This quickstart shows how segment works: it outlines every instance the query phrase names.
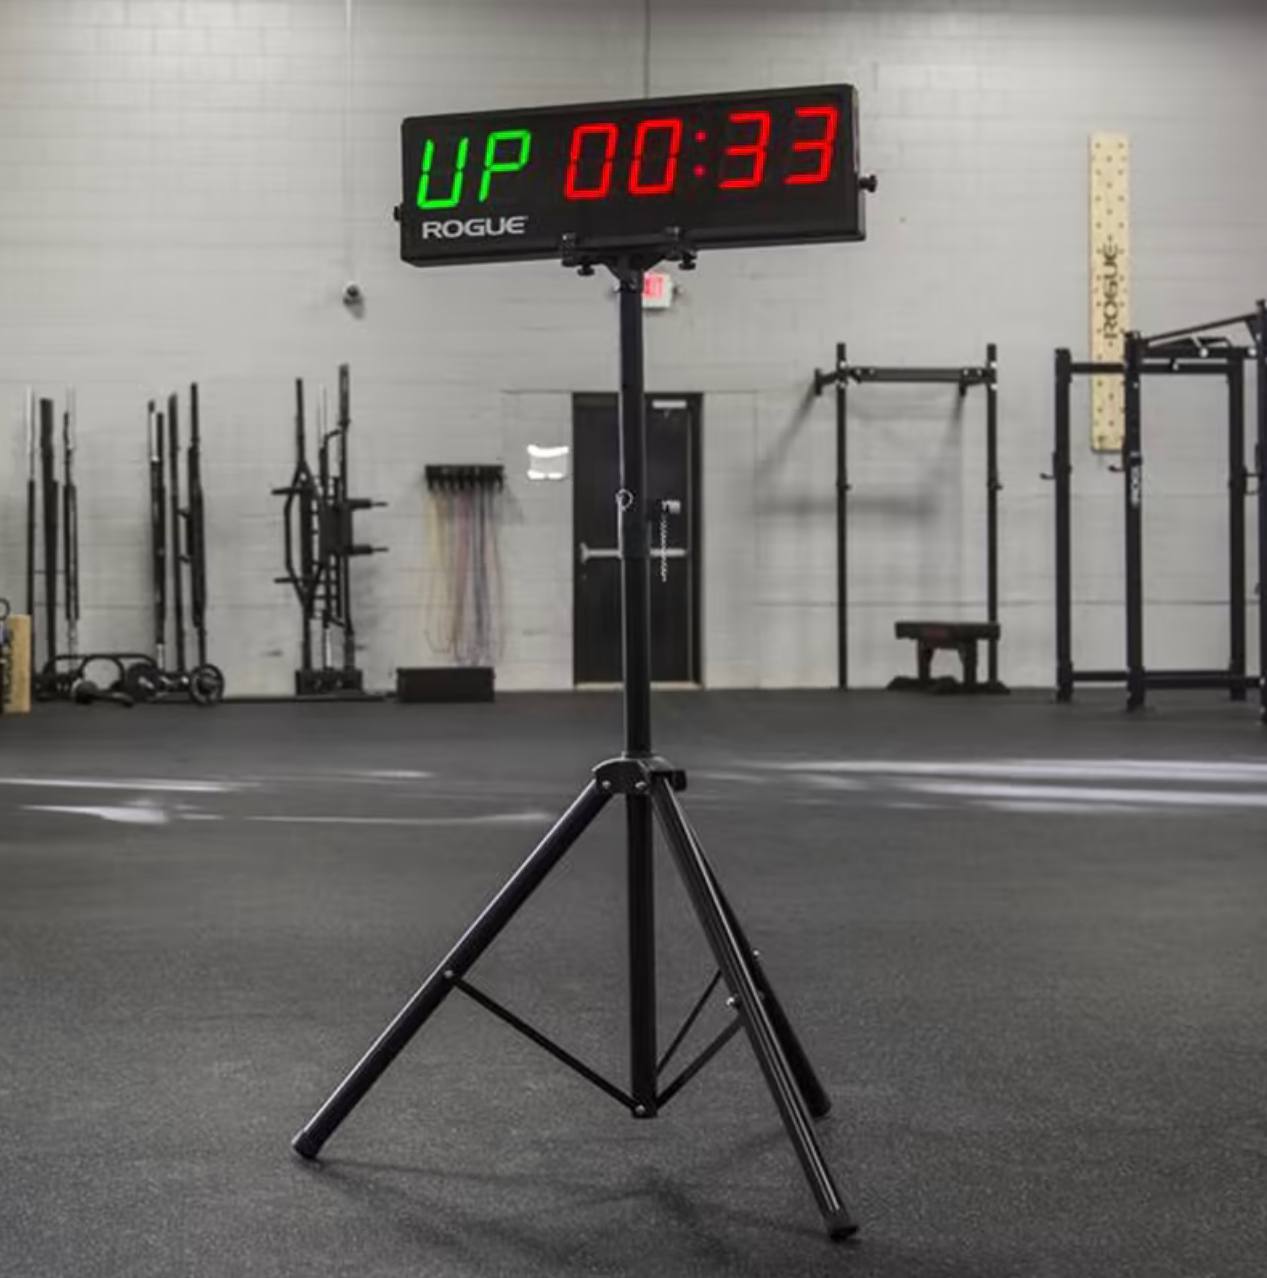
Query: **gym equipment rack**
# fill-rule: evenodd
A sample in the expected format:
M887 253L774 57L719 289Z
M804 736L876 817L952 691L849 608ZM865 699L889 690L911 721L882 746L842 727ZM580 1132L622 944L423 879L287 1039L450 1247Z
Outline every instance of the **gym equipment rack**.
M313 473L307 458L304 382L297 378L295 426L296 464L289 483L271 492L286 499L283 510L285 575L275 578L276 583L290 585L299 603L301 612L301 663L295 674L295 696L324 699L365 696L363 674L356 664L356 635L352 603L350 559L384 552L386 547L357 543L353 532L355 513L387 505L382 501L349 496L350 371L345 363L338 368L338 414L335 428L327 431L327 410L323 392L317 415L317 474ZM320 667L314 663L313 626L320 621ZM341 659L336 665L333 655L333 632L341 633Z
M814 371L813 387L816 397L828 386L835 386L836 440L836 550L838 687L848 689L848 495L851 489L848 474L848 385L916 384L956 386L962 400L974 386L986 389L986 550L987 622L897 622L897 637L916 639L920 646L920 679L895 681L891 686L935 687L927 669L933 647L957 647L964 662L964 690L998 692L1007 691L999 681L998 658L999 634L998 495L1002 488L998 466L998 410L997 345L988 343L984 365L949 367L885 367L849 364L846 343L837 343L833 369ZM987 642L987 679L983 685L975 680L975 643L981 637Z
M182 506L179 396L168 395L165 415L152 400L147 405L152 584L155 633L153 658L130 664L124 673L124 687L136 700L147 701L184 693L197 705L208 706L223 700L226 681L221 669L207 660L206 606L207 602L205 504L201 478L201 444L199 390L196 382L189 387L190 440L185 452L186 503ZM185 608L186 575L188 579L191 624L195 640L196 660L192 668L188 665ZM169 666L167 641L168 587L170 583L175 664Z
M1122 362L1076 362L1067 348L1055 353L1055 424L1051 471L1043 477L1055 483L1056 697L1061 703L1071 701L1077 683L1125 684L1128 710L1144 706L1148 689L1226 689L1232 701L1244 701L1250 688L1259 688L1261 719L1267 724L1267 625L1259 625L1259 676L1247 674L1246 497L1256 496L1260 612L1264 612L1262 582L1267 576L1267 488L1263 483L1267 458L1267 303L1259 300L1253 312L1146 337L1137 331L1126 333ZM1148 669L1144 657L1143 533L1143 378L1151 376L1208 376L1224 378L1227 385L1229 584L1229 657L1226 669ZM1124 379L1126 419L1118 469L1123 480L1125 588L1125 668L1078 670L1073 657L1070 391L1074 376L1116 375ZM1257 369L1255 461L1252 471L1245 464L1245 365L1252 357ZM1254 346L1237 346L1219 331L1244 325ZM1251 477L1259 482L1253 495L1248 484Z
M132 699L119 690L124 665L111 653L80 653L78 648L80 612L78 496L75 469L77 423L75 392L68 390L61 416L61 471L59 479L57 451L57 410L54 400L28 393L26 406L28 463L26 529L26 579L27 611L31 618L31 692L39 700L67 699L82 703L108 699L129 706ZM104 688L88 676L88 666L100 662L112 663L119 677ZM38 660L37 581L43 580L43 663ZM59 646L59 620L65 622L66 649Z

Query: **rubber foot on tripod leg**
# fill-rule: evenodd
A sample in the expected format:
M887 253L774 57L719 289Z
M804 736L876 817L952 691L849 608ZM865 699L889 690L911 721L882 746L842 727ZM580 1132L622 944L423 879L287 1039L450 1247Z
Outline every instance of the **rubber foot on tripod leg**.
M837 1242L847 1240L857 1234L859 1227L851 1218L844 1209L826 1218L828 1233L831 1240Z
M291 1142L293 1151L304 1159L309 1161L314 1160L318 1157L321 1146L305 1128L297 1134Z

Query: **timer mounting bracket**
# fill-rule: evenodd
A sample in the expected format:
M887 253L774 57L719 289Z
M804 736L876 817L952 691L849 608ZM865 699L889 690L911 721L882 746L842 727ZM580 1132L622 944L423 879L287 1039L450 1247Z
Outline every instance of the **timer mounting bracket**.
M617 252L585 248L574 233L563 234L559 243L560 263L565 269L574 269L582 276L592 276L598 266L605 266L621 284L631 271L644 274L663 261L677 262L684 271L696 270L698 251L693 245L688 234L678 227L666 227L663 241L642 249Z

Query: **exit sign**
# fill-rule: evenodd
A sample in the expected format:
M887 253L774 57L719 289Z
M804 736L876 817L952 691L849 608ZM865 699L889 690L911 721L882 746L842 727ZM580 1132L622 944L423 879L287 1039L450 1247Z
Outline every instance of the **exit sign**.
M668 309L672 304L674 289L674 278L665 272L647 271L644 276L642 304L644 310Z

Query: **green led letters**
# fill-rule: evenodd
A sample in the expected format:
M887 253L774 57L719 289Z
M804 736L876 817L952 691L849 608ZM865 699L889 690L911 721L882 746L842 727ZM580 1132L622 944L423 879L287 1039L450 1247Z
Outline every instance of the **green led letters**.
M479 203L486 201L489 194L493 174L514 172L523 169L530 156L532 135L530 131L520 129L493 132L488 137L485 148L484 165L478 196ZM497 160L496 155L499 143L518 142L517 152L513 159Z
M425 141L421 171L417 194L417 206L421 209L432 209L451 208L457 205L461 198L470 139L464 135L457 143L453 177L448 197L429 198L429 189L435 150L435 143L429 138Z

